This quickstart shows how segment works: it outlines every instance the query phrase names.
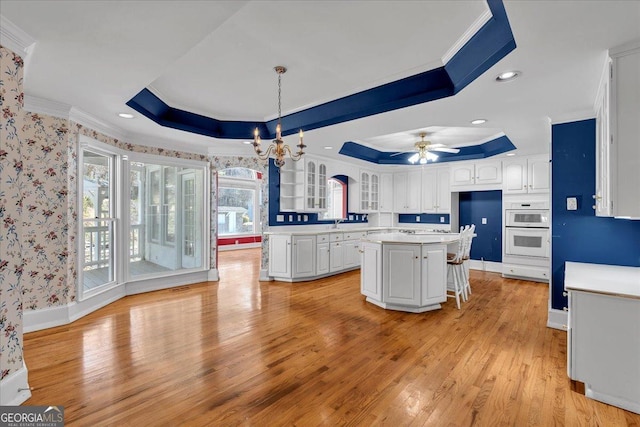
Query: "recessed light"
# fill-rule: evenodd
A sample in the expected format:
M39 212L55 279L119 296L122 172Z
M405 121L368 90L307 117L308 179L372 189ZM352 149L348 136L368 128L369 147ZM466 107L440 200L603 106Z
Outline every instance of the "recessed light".
M118 113L118 116L122 118L129 119L130 119L134 118L134 115L129 113Z
M504 82L513 80L518 77L521 73L520 71L508 71L500 74L496 77L496 81L500 82Z
M334 148L331 146L324 146L323 148L326 150L330 150Z
M476 125L483 124L487 122L487 120L485 119L476 119L471 121L471 124Z
M506 156L510 156L509 157L517 155L514 153L507 153Z
M246 140L242 142L244 143L242 144L249 145L254 143L251 141Z

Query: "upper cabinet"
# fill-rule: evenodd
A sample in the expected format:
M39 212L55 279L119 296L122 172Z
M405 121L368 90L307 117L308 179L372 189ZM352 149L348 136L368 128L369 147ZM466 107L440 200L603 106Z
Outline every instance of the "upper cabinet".
M421 195L421 170L417 169L409 172L403 172L395 173L393 178L394 184L394 211L397 213L420 213L421 207L420 199Z
M538 156L527 158L514 159L505 161L503 167L503 194L512 194L543 193L549 192L549 162L547 156Z
M593 195L596 214L600 216L610 216L640 218L640 169L638 162L640 155L640 40L610 51L611 60L603 76L596 101L597 142L596 151L596 194Z
M393 211L393 173L381 173L380 176L379 208L379 211L383 213L389 213Z
M452 190L457 191L462 191L467 190L471 191L478 190L488 190L499 189L502 182L502 165L500 161L483 161L475 163L462 163L451 165L451 182Z
M327 181L328 177L327 172L327 166L326 162L307 157L305 160L305 212L316 212L325 211L327 208Z
M309 212L321 212L327 210L327 181L330 176L326 162L306 156L305 158L299 161L287 161L280 169L280 211Z
M380 185L380 179L379 174L366 170L360 170L358 177L358 181L352 180L349 181L349 212L367 213L379 212Z
M448 168L424 168L422 172L421 213L449 213L451 209L450 172Z

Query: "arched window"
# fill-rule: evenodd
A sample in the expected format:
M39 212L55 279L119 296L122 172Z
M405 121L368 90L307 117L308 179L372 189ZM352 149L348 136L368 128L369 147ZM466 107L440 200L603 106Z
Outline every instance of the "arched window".
M347 217L346 194L346 184L340 180L335 178L329 178L327 181L327 209L321 219L331 220L332 219L343 219Z

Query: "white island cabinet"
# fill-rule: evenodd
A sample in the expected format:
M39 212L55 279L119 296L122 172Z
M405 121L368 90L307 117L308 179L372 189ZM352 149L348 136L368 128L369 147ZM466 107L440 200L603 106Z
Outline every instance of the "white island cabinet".
M441 303L446 301L446 262L447 244L459 240L459 234L427 234L382 233L369 235L364 240L362 246L361 277L361 293L367 297L366 301L386 309L418 313L441 308Z
M567 330L568 361L567 365L569 378L584 383L586 396L640 414L640 267L628 267L567 262L565 268L565 288L568 292L568 306L569 312Z

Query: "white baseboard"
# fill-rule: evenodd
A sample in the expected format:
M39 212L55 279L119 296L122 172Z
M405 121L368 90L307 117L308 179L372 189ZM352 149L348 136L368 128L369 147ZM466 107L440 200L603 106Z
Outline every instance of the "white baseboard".
M130 282L111 288L103 292L91 296L81 301L71 303L67 305L36 310L24 310L23 315L23 332L27 333L68 324L128 295L131 295L209 281L212 274L217 278L218 270L201 271Z
M469 259L469 268L474 270L487 271L491 272L502 273L502 263L499 262L485 261Z
M260 248L262 244L261 242L253 242L251 243L247 243L230 245L226 245L218 246L218 250L219 252L235 250L241 249L256 248Z
M210 281L219 281L219 273L218 269L212 269L208 270L208 275L207 280Z
M640 415L640 403L636 402L617 396L607 393L599 392L593 390L589 384L585 384L585 396L589 398L633 412Z
M28 383L28 371L24 362L22 368L10 374L0 381L0 406L17 406L21 404L31 397L31 392Z
M547 327L560 330L566 331L568 322L568 313L563 310L559 310L550 308L548 310L548 316Z

